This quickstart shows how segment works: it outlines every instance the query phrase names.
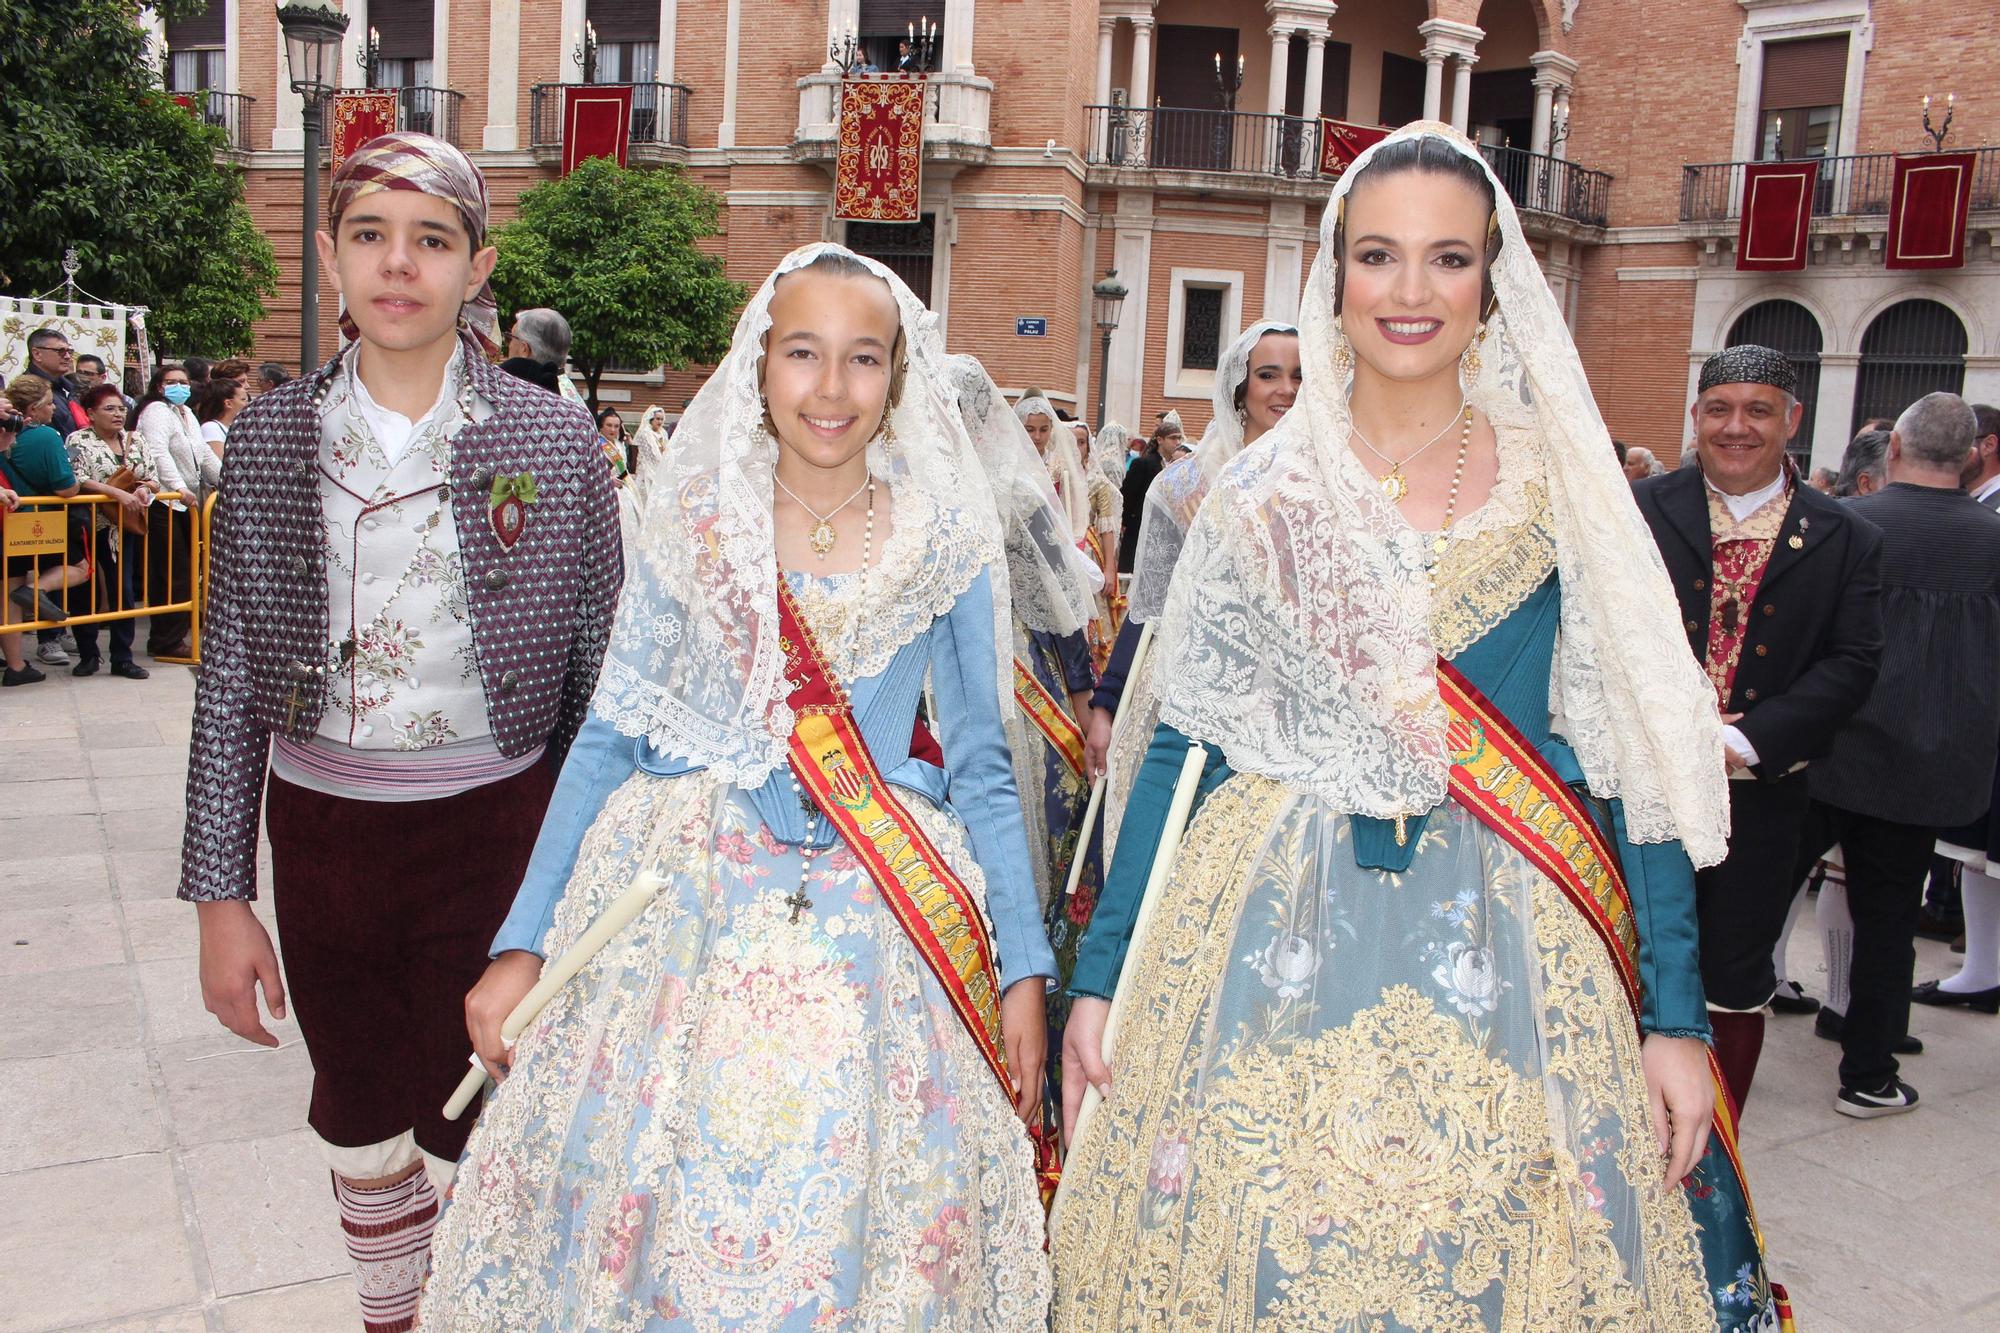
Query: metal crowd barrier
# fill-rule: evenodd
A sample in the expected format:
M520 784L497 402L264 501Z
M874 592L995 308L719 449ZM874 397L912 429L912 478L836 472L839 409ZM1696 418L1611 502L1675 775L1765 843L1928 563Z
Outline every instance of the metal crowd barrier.
M132 549L123 545L125 533L118 519L119 502L105 495L22 496L17 510L4 516L4 549L10 570L16 557L30 557L33 563L27 586L38 586L48 571L67 568L68 534L71 511L82 507L91 511L91 531L83 573L72 573L66 586L41 590L69 610L66 620L17 620L24 611L12 602L13 578L9 576L2 634L23 634L69 626L97 624L164 614L185 613L190 617L188 656L162 656L153 660L174 665L199 666L201 621L207 583L209 538L216 495L210 495L197 512L165 503L184 498L178 491L155 495L145 532L129 534L139 539ZM165 600L154 601L152 544L156 537L172 547L182 532L188 545L184 575L185 589L177 587L176 557L170 548L163 570L168 586L161 592ZM109 536L120 542L121 559L136 549L132 599L125 598L123 577L107 580L100 566L101 543ZM110 532L98 532L99 524L109 522Z

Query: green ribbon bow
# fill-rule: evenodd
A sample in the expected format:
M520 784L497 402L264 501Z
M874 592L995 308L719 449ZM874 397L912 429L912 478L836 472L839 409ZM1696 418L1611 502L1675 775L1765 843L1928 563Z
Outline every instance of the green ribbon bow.
M532 472L524 472L515 476L500 474L495 476L492 486L490 505L497 508L511 498L519 498L524 504L532 505L538 498L536 482Z

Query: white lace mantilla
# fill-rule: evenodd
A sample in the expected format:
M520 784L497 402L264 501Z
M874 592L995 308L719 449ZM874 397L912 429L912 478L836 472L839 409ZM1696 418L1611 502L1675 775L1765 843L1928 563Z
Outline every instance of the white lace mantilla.
M1188 534L1159 629L1156 673L1164 721L1220 746L1231 765L1317 794L1341 811L1387 817L1430 810L1445 797L1447 761L1426 570L1431 540L1408 525L1349 447L1348 382L1334 370L1336 228L1342 198L1377 150L1369 150L1343 177L1328 208L1302 307L1303 390L1295 410L1221 473ZM1596 795L1622 797L1635 842L1681 840L1697 865L1714 864L1726 853L1728 802L1713 695L1687 647L1662 561L1619 468L1564 321L1527 245L1514 207L1471 145L1448 127L1427 123L1406 127L1384 143L1430 134L1480 164L1494 185L1502 244L1491 275L1500 303L1480 349L1482 364L1470 401L1492 421L1505 460L1540 458L1564 596L1552 686L1556 730L1570 741ZM1519 520L1503 484L1485 509L1454 529L1453 540L1470 540L1485 524Z
M836 246L819 244L789 254L744 308L728 355L690 404L665 454L655 450L640 463L625 503L627 578L592 708L624 734L645 737L662 755L708 769L741 788L759 786L785 762L785 745L795 725L779 646L773 496L777 443L765 430L760 369L774 288L780 279L831 253L859 262L891 288L899 308L907 367L899 400L867 452L869 470L890 489L895 523L870 586L850 665L853 676L873 674L987 570L994 584L996 642L1005 642L1009 585L993 488L965 430L932 316L893 272ZM1012 695L1011 664L996 665L995 697L1006 707Z

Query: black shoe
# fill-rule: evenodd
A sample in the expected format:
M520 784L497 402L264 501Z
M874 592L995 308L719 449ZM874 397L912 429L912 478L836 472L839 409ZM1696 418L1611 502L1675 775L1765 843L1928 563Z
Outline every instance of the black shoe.
M64 607L45 593L24 586L13 590L10 594L10 599L25 612L30 613L31 618L61 623L68 619L68 614Z
M1787 980L1779 983L1778 988L1768 1002L1775 1013L1803 1015L1817 1013L1822 1007L1819 1001L1805 994L1798 983Z
M96 657L83 657L72 668L72 675L78 677L87 677L97 673L101 665L101 660Z
M109 669L111 675L133 680L144 680L149 678L150 674L145 668L139 666L134 662L113 662Z
M1955 938L1963 929L1962 921L1954 920L1932 914L1928 907L1920 910L1916 933L1919 937L1948 942Z
M1913 1002L1930 1006L1943 1007L1962 1005L1979 1012L1991 1015L2000 1014L2000 987L1968 992L1953 992L1942 990L1938 981L1928 981L1913 988L1911 998Z
M1837 1112L1853 1118L1875 1118L1902 1113L1915 1109L1918 1103L1918 1093L1911 1085L1893 1078L1882 1088L1871 1091L1842 1087L1833 1106Z
M1815 1034L1822 1039L1837 1043L1842 1040L1844 1024L1843 1015L1829 1008L1821 1007L1815 1022ZM1892 1053L1896 1055L1922 1055L1925 1049L1921 1038L1905 1033L1892 1043Z
M11 687L37 683L45 680L46 676L29 663L20 669L5 668L4 677L0 677L0 686Z

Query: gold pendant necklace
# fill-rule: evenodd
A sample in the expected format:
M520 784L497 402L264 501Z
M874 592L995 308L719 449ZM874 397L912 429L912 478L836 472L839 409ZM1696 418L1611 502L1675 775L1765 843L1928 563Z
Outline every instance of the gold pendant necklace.
M819 560L824 561L837 545L837 532L831 520L871 488L872 476L846 500L824 515L816 511L774 473L774 481L786 494L816 521L807 534L808 546Z
M1441 440L1450 430L1452 425L1462 417L1468 420L1467 403L1462 399L1460 407L1433 438L1400 460L1390 458L1374 446L1350 419L1349 427L1353 438L1380 461L1389 464L1389 472L1377 480L1390 503L1399 503L1409 494L1409 484L1402 471L1403 467Z

